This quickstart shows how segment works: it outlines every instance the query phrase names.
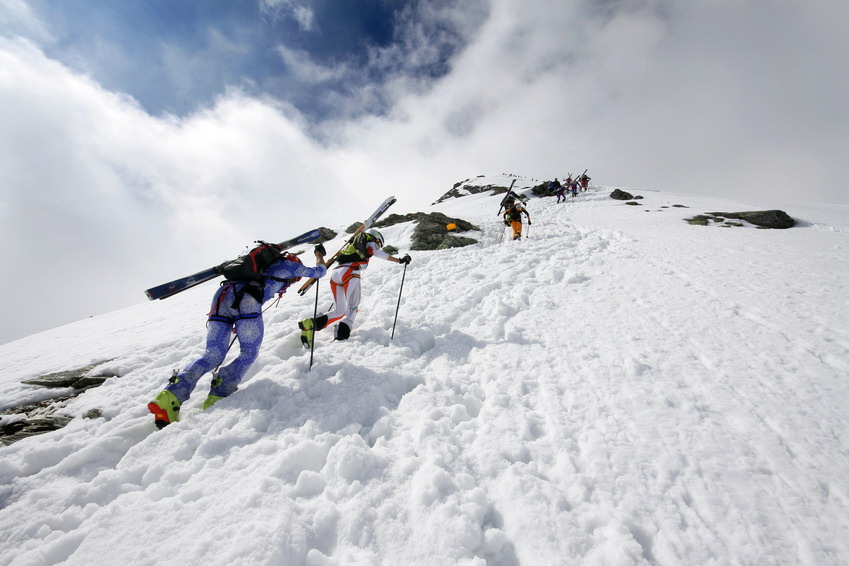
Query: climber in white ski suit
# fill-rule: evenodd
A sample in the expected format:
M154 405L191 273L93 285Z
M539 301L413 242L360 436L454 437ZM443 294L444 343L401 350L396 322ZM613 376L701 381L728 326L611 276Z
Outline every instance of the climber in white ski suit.
M305 319L298 324L302 331L302 341L305 347L310 347L314 331L321 330L338 321L334 334L335 339L344 340L349 337L357 314L361 296L360 280L362 271L366 269L371 258L375 257L395 263L405 265L411 262L409 254L399 259L388 254L382 249L384 242L383 237L377 230L373 229L357 237L362 240L353 242L341 251L337 259L338 264L331 273L330 282L334 303L330 311L314 319Z

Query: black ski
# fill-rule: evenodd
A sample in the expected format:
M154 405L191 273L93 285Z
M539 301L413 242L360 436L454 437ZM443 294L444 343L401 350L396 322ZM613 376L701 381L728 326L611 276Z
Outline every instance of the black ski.
M506 208L506 205L511 195L514 195L514 198L518 198L518 195L512 191L512 189L516 181L515 178L511 183L505 196L502 200L500 204L499 212L496 214L499 216L501 215L501 211Z
M369 229L377 220L390 206L396 202L395 196L390 196L374 211L352 235L340 249L335 253L325 262L328 268L334 263L341 251L357 237L362 232ZM315 283L316 279L312 278L304 283L298 291L298 295L304 295L309 288Z
M147 289L145 292L149 300L164 299L200 284L220 276L216 266L182 278ZM317 240L323 236L322 229L315 229L279 244L282 248L288 248L300 244L311 242Z

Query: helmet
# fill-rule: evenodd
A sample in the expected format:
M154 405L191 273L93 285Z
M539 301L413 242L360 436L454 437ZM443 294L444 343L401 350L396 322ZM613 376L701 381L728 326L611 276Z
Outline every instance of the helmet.
M367 232L368 236L369 235L375 240L379 247L383 247L384 243L384 239L382 235L377 229L372 229Z

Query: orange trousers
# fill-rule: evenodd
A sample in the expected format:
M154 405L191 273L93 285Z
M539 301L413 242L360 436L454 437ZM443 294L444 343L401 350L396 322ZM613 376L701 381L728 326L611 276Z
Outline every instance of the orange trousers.
M511 221L511 225L513 232L513 239L517 239L521 237L522 229L522 221Z

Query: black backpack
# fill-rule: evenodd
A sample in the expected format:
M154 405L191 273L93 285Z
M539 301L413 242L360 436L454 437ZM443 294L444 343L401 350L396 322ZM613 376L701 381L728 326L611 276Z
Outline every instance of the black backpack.
M214 269L230 281L253 281L261 283L266 277L261 274L262 270L280 259L286 259L288 255L279 245L257 240L258 245L247 253L233 260L221 264Z

